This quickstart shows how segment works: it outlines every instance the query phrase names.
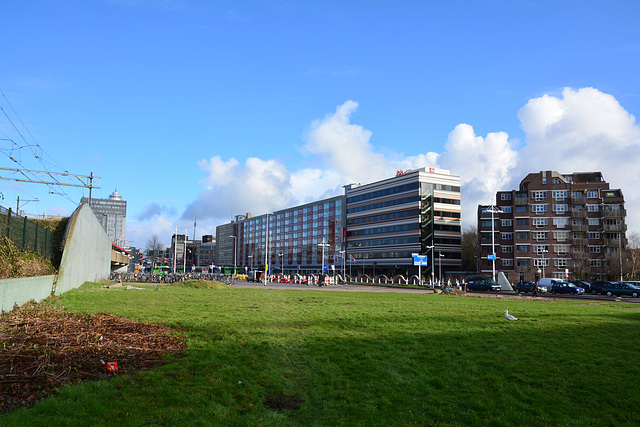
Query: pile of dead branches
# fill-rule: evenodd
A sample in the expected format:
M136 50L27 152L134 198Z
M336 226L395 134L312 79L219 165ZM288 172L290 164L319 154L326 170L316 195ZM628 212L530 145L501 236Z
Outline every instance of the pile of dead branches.
M21 406L29 406L65 385L82 381L98 379L113 375L129 374L138 370L145 370L162 364L164 354L180 352L185 346L181 339L174 335L175 330L161 324L136 323L128 319L104 313L86 315L66 312L46 304L29 303L20 308L0 316L0 413L9 412ZM117 371L112 368L116 365L112 362L117 362Z

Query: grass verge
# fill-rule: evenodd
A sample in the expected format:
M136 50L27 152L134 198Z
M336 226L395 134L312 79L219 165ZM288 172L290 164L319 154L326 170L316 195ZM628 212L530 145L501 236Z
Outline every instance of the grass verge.
M62 388L57 396L0 418L0 424L69 425L169 425L403 425L466 424L521 425L597 425L640 424L640 416L632 409L640 390L638 375L640 306L635 304L480 298L425 294L341 292L220 288L215 286L202 288L189 284L145 287L146 291L101 288L98 284L88 284L54 301L63 308L81 313L107 312L144 322L161 322L182 329L188 346L185 357L154 370ZM510 323L502 316L505 308L522 320Z

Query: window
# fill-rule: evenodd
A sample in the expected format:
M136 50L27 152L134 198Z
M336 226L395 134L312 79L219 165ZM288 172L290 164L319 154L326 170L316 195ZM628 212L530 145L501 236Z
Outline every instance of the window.
M598 268L601 267L601 260L597 259L593 259L591 260L590 261L590 267Z
M517 259L517 265L523 267L530 267L531 263L529 258L524 258L522 259Z
M529 224L529 219L527 218L516 218L516 226L528 226Z
M533 232L533 238L539 241L542 240L546 240L548 237L548 232Z
M547 184L547 180L546 176L543 176L542 179L542 184Z
M592 226L596 226L599 225L599 218L589 218L588 221L588 225Z
M566 255L568 254L570 249L569 245L555 245L555 252L559 255Z
M559 228L563 228L569 225L569 218L553 218L553 225L557 226Z
M490 220L482 220L481 222L481 226L484 227L491 227L492 225L492 221ZM498 225L498 221L496 218L494 221L494 225L496 226Z
M502 226L505 227L511 227L513 224L513 220L509 219L503 219L502 222Z
M513 253L513 246L501 246L501 249L502 253Z
M502 206L501 209L504 213L512 213L512 207L510 206Z
M516 212L519 213L523 213L527 212L527 206L522 205L518 205L517 207L516 205Z
M549 252L549 245L533 245L533 250L536 254L541 255L542 255L545 253Z
M529 245L517 245L516 248L518 249L516 249L518 253L528 253L529 251Z
M571 197L574 198L578 198L583 196L581 195L583 195L581 191L575 191L571 193Z
M565 268L569 266L569 259L563 258L559 258L554 260L554 265L557 267L561 268Z
M552 191L552 195L553 199L555 199L559 201L561 201L567 198L568 192L567 190L554 190L556 191Z
M589 246L589 252L592 253L600 253L601 251L601 247L599 246Z
M511 200L511 193L501 193L501 200Z
M590 232L589 235L589 239L600 239L600 233L598 232Z
M591 190L587 192L587 197L590 198L598 198L598 190Z
M569 232L567 231L554 231L553 234L555 240L559 242L565 241L569 239Z
M502 239L505 240L512 240L513 238L513 233L509 232L504 232L506 233L502 233Z
M555 212L558 214L564 214L568 209L568 205L566 204L554 204L553 207L554 212Z
M548 267L549 265L550 260L547 258L535 258L534 261L534 266L537 267Z
M587 204L587 208L588 212L598 212L599 210L599 206L596 204Z
M528 240L529 238L529 232L517 232L516 235L516 239L521 240Z
M539 214L537 215L546 213L548 209L548 205L546 204L532 204L531 207L531 211L534 213Z
M534 200L538 201L546 199L547 197L548 192L545 190L536 190L531 192L531 196Z
M543 227L548 225L548 218L533 218L532 221L532 225L533 225L537 227Z
M502 265L505 267L512 267L514 264L514 260L512 259L502 259Z

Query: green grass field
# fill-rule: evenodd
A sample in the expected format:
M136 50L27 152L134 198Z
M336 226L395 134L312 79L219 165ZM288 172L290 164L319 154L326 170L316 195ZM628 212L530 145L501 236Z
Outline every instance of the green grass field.
M146 322L161 322L180 328L189 347L183 356L158 369L64 388L55 397L0 418L0 425L221 425L242 426L265 425L606 425L640 425L636 409L640 391L640 305L631 303L482 298L424 294L345 292L163 286L160 290L138 291L102 288L96 284L87 284L54 301L57 305L76 312L107 312ZM291 409L271 409L273 399L291 405ZM505 308L521 320L509 323L504 317Z

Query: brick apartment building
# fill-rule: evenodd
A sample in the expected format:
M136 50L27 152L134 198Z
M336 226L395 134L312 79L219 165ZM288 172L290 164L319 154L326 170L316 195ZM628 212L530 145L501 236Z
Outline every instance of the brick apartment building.
M512 283L521 280L536 280L543 277L589 280L607 277L614 278L619 275L621 253L626 244L626 233L624 198L621 189L611 189L600 172L561 174L554 170L528 174L521 182L518 190L497 191L495 208L485 205L478 206L478 249L479 271L488 275L493 271L494 261L496 271L502 271Z

